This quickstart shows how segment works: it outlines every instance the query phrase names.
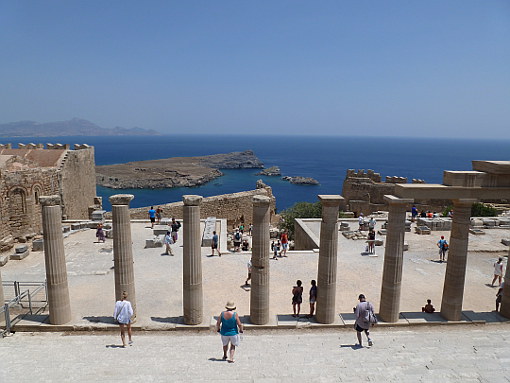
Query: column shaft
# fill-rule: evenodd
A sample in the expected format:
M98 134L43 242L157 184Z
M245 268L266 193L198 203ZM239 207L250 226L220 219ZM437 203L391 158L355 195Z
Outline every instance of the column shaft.
M184 324L194 325L202 323L203 319L203 301L202 278L201 249L200 220L200 205L202 200L202 196L186 195L182 197L184 202L183 211L183 302Z
M262 325L269 323L269 281L270 277L269 266L269 244L270 238L269 234L270 214L270 198L265 196L253 196L253 219L252 242L252 270L250 300L250 319L251 323Z
M128 295L127 301L131 302L134 312L133 319L136 319L137 312L136 309L136 299L134 269L134 263L132 249L131 222L130 224L129 203L135 197L132 195L126 195L120 194L109 197L112 208L112 219L113 241L115 288L115 298L118 302L122 297L122 293L126 291Z
M390 195L386 195L385 200L389 206L388 226L386 239L381 294L379 316L386 322L397 322L399 317L403 259L403 251L405 232L405 226L406 210L407 204L412 203L413 199L401 199Z
M48 301L50 321L51 324L63 324L71 321L71 313L66 264L61 220L62 216L62 212L60 204L60 198L57 196L40 197L42 206L42 220L44 243L44 250Z
M447 263L444 285L441 307L441 314L446 320L457 321L461 320L464 289L467 261L467 257L470 217L471 213L471 206L477 200L469 199L454 200L454 207L451 234L449 244Z
M335 302L336 298L337 259L338 243L338 219L339 207L343 198L338 195L319 195L318 197L322 204L322 218L320 234L320 243L317 284L317 302L316 319L321 323L327 324L335 322L336 308Z
M500 308L500 314L504 316L505 317L510 319L510 266L509 268L510 264L508 261L507 263L504 280L504 285L502 293L503 293ZM509 250L509 254L507 259L510 259L510 247Z
M0 307L1 309L4 305L4 300L5 300L3 288L2 282L1 271L0 272ZM0 324L1 324L5 322L5 317L4 313L1 313L0 316Z

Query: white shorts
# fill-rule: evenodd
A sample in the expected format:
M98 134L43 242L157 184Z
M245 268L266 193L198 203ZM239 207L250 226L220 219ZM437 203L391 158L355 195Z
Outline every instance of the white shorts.
M221 335L223 346L227 346L229 342L233 345L233 346L238 347L240 343L240 339L239 334L234 335L230 336Z

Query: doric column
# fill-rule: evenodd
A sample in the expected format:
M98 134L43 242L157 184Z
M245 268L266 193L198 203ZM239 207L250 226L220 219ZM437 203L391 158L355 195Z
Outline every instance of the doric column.
M197 195L184 195L183 200L184 204L183 209L183 302L184 324L194 325L202 323L203 319L203 302L202 279L201 250L200 219L200 205L202 201L202 197Z
M510 264L508 261L507 263L504 280L503 294L501 303L500 308L500 314L504 316L505 317L510 319ZM509 247L509 252L508 259L510 259L510 249Z
M399 317L403 258L403 251L405 231L406 209L407 205L415 201L412 199L404 199L389 195L385 195L384 198L389 207L388 223L385 247L383 273L379 314L382 320L386 322L397 322Z
M5 298L4 295L2 282L1 271L0 272L0 308L2 308L3 307ZM5 322L5 317L4 313L1 313L0 316L0 324L1 324Z
M136 307L135 281L134 276L134 263L132 249L131 224L129 210L129 205L134 196L129 194L120 194L109 197L112 208L112 219L113 241L114 263L115 287L115 296L116 300L121 300L123 291L128 292L128 300L132 305L134 313L133 318L135 319L137 314Z
M51 324L63 324L71 321L71 313L64 246L62 227L61 221L62 217L62 212L58 195L40 197L40 202L42 206L42 219L44 243L45 266L46 272L48 304Z
M317 288L317 305L316 318L318 322L326 324L335 322L336 277L337 271L338 230L338 221L339 207L344 198L339 195L319 195L318 197L322 205L322 219L320 233L320 243L318 269Z
M471 208L473 203L478 201L474 199L460 199L452 201L454 205L453 212L452 227L451 231L443 293L441 307L441 316L448 320L455 321L461 320L463 298L466 272L468 243Z
M251 323L262 325L269 323L269 244L270 238L269 234L270 214L270 198L266 196L260 196L258 195L253 197L253 219L252 242L252 272L250 298L250 319Z

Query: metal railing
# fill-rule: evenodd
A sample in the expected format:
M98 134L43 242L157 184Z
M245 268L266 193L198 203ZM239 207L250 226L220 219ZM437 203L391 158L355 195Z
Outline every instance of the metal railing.
M28 315L35 315L43 311L47 305L47 295L46 282L30 282L4 281L2 284L7 301L3 302L3 306L0 306L0 318L5 319L5 328L0 330L0 338L10 333L13 326Z

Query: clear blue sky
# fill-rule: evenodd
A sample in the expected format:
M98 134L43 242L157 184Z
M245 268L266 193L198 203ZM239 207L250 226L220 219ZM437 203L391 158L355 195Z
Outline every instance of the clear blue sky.
M0 3L0 123L24 120L44 122L81 117L108 128L117 126L151 128L167 133L300 134L394 136L424 136L510 138L510 0L412 1L326 1L275 0L240 1L123 1L21 0Z

